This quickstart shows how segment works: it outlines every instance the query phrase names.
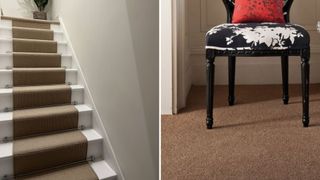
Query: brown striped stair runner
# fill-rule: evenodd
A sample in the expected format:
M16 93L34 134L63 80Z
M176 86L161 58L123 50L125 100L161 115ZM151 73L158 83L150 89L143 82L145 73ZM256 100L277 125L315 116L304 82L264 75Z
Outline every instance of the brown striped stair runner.
M27 68L40 67L38 68L45 67L61 67L61 55L56 53L36 53L18 52L14 52L13 55L13 67L16 68Z
M13 159L14 175L15 179L39 180L47 179L45 180L73 180L96 180L98 178L87 162L87 153L88 143L86 138L78 128L79 112L71 102L72 94L71 87L65 83L66 76L66 72L65 68L61 67L61 55L57 53L57 43L54 39L54 33L50 29L50 24L58 22L34 20L6 17L1 18L12 20L13 44L13 68L12 70L13 78Z
M13 38L13 52L32 52L51 53L57 53L57 43L56 41L44 40L23 39L19 38Z
M64 68L13 68L13 86L24 86L41 85L60 84L64 84L65 82L66 76L66 72Z
M54 40L54 34L52 30L48 30L40 29L29 28L13 27L12 29L12 33L13 37L18 38L31 39L48 40Z
M72 105L66 105L64 106L57 106L38 108L19 110L13 111L13 117L14 121L13 122L14 130L13 134L15 139L19 139L37 134L42 134L55 132L60 131L77 129L78 125L78 112L76 108Z

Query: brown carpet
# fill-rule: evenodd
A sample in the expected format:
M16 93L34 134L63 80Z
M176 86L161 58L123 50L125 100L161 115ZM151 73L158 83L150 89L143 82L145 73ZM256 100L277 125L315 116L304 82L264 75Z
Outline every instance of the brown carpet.
M47 169L65 164L86 160L87 152L87 140L85 136L79 131L72 131L70 132L41 136L20 140L15 140L13 147L14 171L17 176L31 172L39 171L45 169Z
M54 40L54 35L53 31L49 30L41 29L27 28L17 27L13 27L12 30L12 37L15 38L35 39L46 40Z
M22 138L23 137L39 135L45 133L53 133L53 132L69 130L76 129L78 128L78 112L76 108L72 105L68 105L64 106L58 106L42 108L38 108L22 110L17 110L13 112L14 139Z
M65 84L66 75L66 71L65 69L60 67L61 68L13 68L13 86L27 86L44 85Z
M61 56L60 54L52 53L36 53L18 52L14 52L13 55L13 67L17 68L22 67L28 68L39 67L39 68L44 67L61 67Z
M98 178L91 168L89 164L87 163L83 163L85 164L79 164L71 166L69 166L53 171L45 172L37 175L26 177L16 179L18 180L98 180Z
M29 108L33 108L58 105L71 104L71 87L67 85L51 85L47 86L34 86L18 87L14 87L13 90L13 106L14 110L24 109Z
M280 85L266 85L264 86L236 86L236 105L231 107L227 106L227 86L219 86L215 87L215 107L214 114L215 120L214 129L207 131L205 123L206 112L205 107L205 87L193 87L189 95L186 108L182 110L180 114L173 116L162 116L162 180L185 180L238 179L242 180L255 179L319 179L320 173L320 85L312 85L310 95L310 128L303 128L301 123L302 109L300 93L300 86L294 85L290 86L290 100L289 105L283 105L281 98L282 90Z
M49 53L57 53L57 43L56 41L42 40L28 39L24 39L14 38L13 41L13 52L30 52Z

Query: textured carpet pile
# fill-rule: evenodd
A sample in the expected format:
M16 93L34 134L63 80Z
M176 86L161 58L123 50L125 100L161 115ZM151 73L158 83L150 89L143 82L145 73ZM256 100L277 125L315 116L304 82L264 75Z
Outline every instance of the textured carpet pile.
M242 180L255 179L320 179L320 85L312 85L310 91L310 128L303 128L301 123L302 109L300 90L300 86L296 85L290 86L290 98L289 105L283 105L281 97L282 89L277 85L263 85L259 86L236 86L236 105L231 107L227 106L227 96L228 90L226 86L216 86L215 91L214 129L207 130L205 124L206 113L205 100L205 87L193 87L189 95L186 108L177 115L173 116L162 116L162 180L185 180L238 179Z

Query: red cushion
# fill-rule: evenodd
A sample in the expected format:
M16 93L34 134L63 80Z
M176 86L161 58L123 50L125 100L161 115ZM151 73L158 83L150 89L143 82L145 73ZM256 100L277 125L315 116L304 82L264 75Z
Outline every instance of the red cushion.
M283 12L283 8L284 4L283 0L235 0L235 7L232 20L232 23L237 23L258 22L270 22L281 23L285 23Z

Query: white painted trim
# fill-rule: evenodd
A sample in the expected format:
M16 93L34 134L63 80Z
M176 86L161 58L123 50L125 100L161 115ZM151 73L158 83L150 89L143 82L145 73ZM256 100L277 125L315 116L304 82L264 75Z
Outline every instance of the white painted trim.
M172 57L173 59L172 34L172 0L161 0L160 3L160 39L159 37L160 46L159 51L160 49L160 73L161 79L160 83L161 93L161 114L167 114L171 115L173 112L173 77L173 62Z
M173 63L172 72L172 82L173 86L172 93L172 105L173 103L172 109L172 113L177 115L178 111L179 99L180 95L179 94L181 89L180 82L180 78L181 68L178 57L179 51L179 37L180 33L179 31L180 29L178 24L179 18L179 14L178 16L179 10L179 2L175 1L172 1L172 50L172 65Z
M90 165L91 167L98 177L99 180L107 180L111 179L110 180L116 177L117 175L108 164L104 161L97 161L95 162L91 162Z
M183 0L176 0L178 1L173 1L173 5L172 10L173 13L172 18L172 29L173 33L172 37L173 45L173 95L173 113L176 114L178 113L178 110L184 108L186 105L187 96L190 89L192 80L188 74L192 69L190 68L189 55L186 34L186 29L187 31L186 25L187 21L186 20L186 2Z
M95 129L99 134L103 136L104 142L103 146L104 148L104 157L106 162L114 169L118 176L117 179L120 180L125 180L124 176L121 170L115 153L112 147L111 141L103 124L100 116L95 104L91 93L85 78L83 72L76 54L69 36L65 25L63 19L59 15L59 20L61 28L61 29L64 33L65 38L69 46L69 49L72 54L74 62L75 62L74 67L75 65L78 70L78 84L82 84L83 85L85 90L84 97L85 104L86 104L92 107L93 111L92 122L93 120L93 129ZM111 153L112 154L107 154L107 153Z

